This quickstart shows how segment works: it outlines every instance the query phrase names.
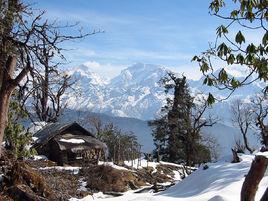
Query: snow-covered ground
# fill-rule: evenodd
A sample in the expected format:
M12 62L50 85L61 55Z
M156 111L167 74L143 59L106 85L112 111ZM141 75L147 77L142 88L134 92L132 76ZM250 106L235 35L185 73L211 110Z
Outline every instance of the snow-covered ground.
M215 163L208 164L209 168L205 170L202 167L180 182L174 186L163 192L155 194L151 192L145 193L135 193L132 191L127 192L122 196L118 197L108 198L101 193L95 194L92 196L88 196L83 199L79 199L82 201L98 200L113 201L229 201L240 200L240 192L245 176L249 169L254 156L250 155L241 155L242 162L238 163L230 163L231 159L230 157L226 157ZM268 185L268 176L267 171L265 176L261 182L256 196L256 200L259 200L264 192ZM78 199L73 198L72 201L77 201Z

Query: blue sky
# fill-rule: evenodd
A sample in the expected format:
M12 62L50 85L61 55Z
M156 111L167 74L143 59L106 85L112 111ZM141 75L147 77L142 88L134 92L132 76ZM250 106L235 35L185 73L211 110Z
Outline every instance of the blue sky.
M68 60L71 63L66 66L76 66L85 63L93 70L101 73L105 76L111 77L120 72L120 70L137 62L156 64L160 64L171 68L180 73L184 73L191 78L198 78L200 75L197 64L190 61L193 56L200 53L208 48L208 43L215 41L215 29L221 22L215 17L210 16L208 8L210 0L193 0L189 1L179 0L64 0L46 0L32 1L28 0L28 2L36 2L35 7L46 10L46 14L49 19L56 19L63 23L67 21L70 22L75 22L79 21L85 32L89 32L95 30L104 30L105 32L90 36L82 41L66 43L65 46L72 50L65 53Z

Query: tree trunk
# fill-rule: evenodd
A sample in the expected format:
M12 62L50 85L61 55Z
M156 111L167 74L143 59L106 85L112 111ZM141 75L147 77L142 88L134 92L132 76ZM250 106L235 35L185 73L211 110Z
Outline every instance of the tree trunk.
M268 126L266 125L262 122L261 134L262 136L262 142L264 146L261 151L264 152L264 151L268 151Z
M157 148L157 161L159 164L160 160L160 145L158 145Z
M3 90L3 86L0 92L0 125L0 157L2 153L2 145L4 134L5 129L8 119L8 112L10 100L11 92L13 91L8 91L4 89Z
M13 78L15 70L17 64L17 60L16 56L8 56L5 66L2 67L5 68L2 84L0 87L0 157L2 152L3 151L1 151L5 128L8 120L8 113L11 95L15 89L24 77L26 76L30 69L30 61L27 62L27 66L21 70L21 72L14 78Z
M255 156L255 158L252 163L251 167L246 177L241 190L241 201L254 201L255 199L256 192L259 184L264 175L267 168L268 163L268 159L264 156L258 155L260 156ZM266 192L264 195L267 194L267 189ZM263 201L266 199L262 200Z
M40 120L47 122L49 118L48 115L48 93L49 77L49 69L48 64L45 64L45 73L44 78L41 78L42 87L41 96L41 101L40 99L41 105L41 115L42 119Z
M246 135L247 131L243 132L242 131L244 143L245 144L245 148L251 153L253 153L253 150L250 148L247 137Z
M239 163L240 161L240 159L236 150L232 149L231 148L233 157L232 163Z

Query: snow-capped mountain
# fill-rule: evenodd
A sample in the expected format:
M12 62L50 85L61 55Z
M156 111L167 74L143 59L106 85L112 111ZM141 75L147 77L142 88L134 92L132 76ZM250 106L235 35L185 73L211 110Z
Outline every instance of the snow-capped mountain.
M165 102L166 95L163 88L158 83L161 78L166 75L168 68L158 65L138 63L123 70L122 70L120 74L111 80L107 81L99 75L89 70L87 66L82 65L71 70L68 73L72 75L76 83L73 87L75 89L66 94L64 98L69 108L71 109L103 113L110 115L124 117L132 117L144 120L153 119L159 111L161 107ZM261 82L256 82L256 83L240 88L234 93L230 99L224 103L219 104L215 104L213 109L225 119L229 117L229 104L232 99L239 98L246 99L255 93L260 91L263 86ZM230 92L226 90L221 90L203 85L203 79L198 80L188 80L189 85L193 93L200 92L206 93L211 92L219 97L226 97ZM243 73L232 69L226 72L232 75L238 76L243 76Z
M159 110L165 100L165 95L162 88L158 85L158 80L166 74L166 70L164 67L155 65L150 65L138 63L124 70L117 76L109 82L102 78L94 72L90 72L86 66L83 66L76 68L69 72L73 77L76 82L75 86L72 87L76 89L66 93L64 98L67 102L67 104L70 109L89 110L94 112L105 113L111 115L125 117L133 117L143 119L149 119L153 118L155 113Z

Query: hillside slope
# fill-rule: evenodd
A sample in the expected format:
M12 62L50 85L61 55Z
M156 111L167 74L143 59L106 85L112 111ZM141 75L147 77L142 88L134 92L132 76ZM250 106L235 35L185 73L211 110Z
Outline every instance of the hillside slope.
M166 191L156 194L150 193L136 194L129 192L122 196L113 198L108 198L104 201L231 201L240 200L240 192L244 179L245 173L246 175L250 167L253 156L247 155L241 155L242 162L238 163L230 163L231 158L226 158L216 163L210 164L208 169L204 170L202 167L177 184ZM264 192L268 185L268 172L265 176L261 182L256 196L256 200L259 200ZM93 200L104 200L97 197L94 197L90 196L80 200L86 201Z

